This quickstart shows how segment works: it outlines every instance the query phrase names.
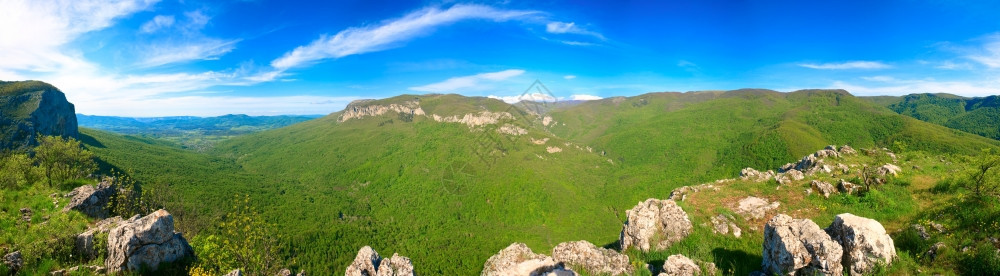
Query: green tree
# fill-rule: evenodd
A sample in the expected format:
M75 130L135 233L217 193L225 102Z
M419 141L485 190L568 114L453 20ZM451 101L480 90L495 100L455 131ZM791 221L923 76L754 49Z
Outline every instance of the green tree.
M35 149L35 158L42 169L50 187L52 186L54 181L61 183L69 179L82 178L87 176L96 170L97 166L92 152L82 148L80 142L72 138L64 138L57 136L41 136L39 139L39 144Z
M192 267L191 275L202 274L223 273L239 268L249 275L273 275L281 268L278 257L280 252L279 237L275 224L267 222L252 204L248 195L233 197L233 205L230 209L219 221L213 234L207 235L198 240L194 241L196 253L199 257L199 264Z
M35 166L33 161L27 154L19 153L15 153L0 157L0 187L9 189L27 186L39 180L40 176Z
M983 153L978 159L974 161L975 166L970 174L970 179L967 183L967 188L973 191L976 197L995 195L1000 187L1000 156L992 152L991 149L982 149Z

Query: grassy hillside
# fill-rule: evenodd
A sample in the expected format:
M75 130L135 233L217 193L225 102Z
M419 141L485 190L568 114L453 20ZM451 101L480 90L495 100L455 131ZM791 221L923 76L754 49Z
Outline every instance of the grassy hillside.
M652 183L665 183L669 186L732 177L743 167L775 168L825 146L849 144L859 147L896 147L897 142L905 147L933 152L974 154L982 147L997 146L997 142L895 114L889 110L857 98L842 90L807 90L785 93L766 90L737 90L728 92L654 93L626 98L620 97L588 102L580 105L554 111L548 114L558 123L548 129L558 136L589 145L603 152L623 167L618 178L623 184L646 185Z
M940 93L936 94L913 94L900 97L871 97L867 99L887 107L896 112L905 115L924 121L933 123L995 139L1000 140L1000 96L994 96L969 98L948 94Z
M343 271L361 246L370 245L387 256L395 252L413 259L420 274L476 275L488 257L513 242L524 242L537 252L546 252L560 242L585 239L601 246L616 242L625 211L646 198L666 198L672 188L736 176L743 167L774 168L830 144L917 150L930 154L972 154L984 147L995 147L999 142L905 117L841 91L800 91L788 94L764 90L742 90L729 92L657 93L627 98L614 98L558 108L549 114L557 123L544 127L538 117L497 100L453 95L404 96L351 104L355 106L399 104L417 100L427 116L409 116L395 112L341 121L342 112L299 124L231 139L204 154L180 149L169 143L84 129L82 139L109 166L127 169L141 182L173 192L168 195L181 229L193 234L211 224L232 194L249 194L268 220L278 223L288 250L283 252L291 266L311 271ZM759 244L756 238L712 245L744 253L720 254L699 249L700 239L695 237L673 250L726 263L737 272L759 265ZM428 115L459 116L486 111L511 113L513 117L491 125L470 127L465 124L437 122ZM662 259L664 253L632 254L633 258L651 263ZM496 130L505 125L523 128L526 135L502 134ZM906 187L892 190L894 200L910 197ZM882 205L874 210L895 210L893 206L914 208L911 200L897 205ZM829 212L872 206L842 203ZM744 192L774 189L750 188L739 188Z

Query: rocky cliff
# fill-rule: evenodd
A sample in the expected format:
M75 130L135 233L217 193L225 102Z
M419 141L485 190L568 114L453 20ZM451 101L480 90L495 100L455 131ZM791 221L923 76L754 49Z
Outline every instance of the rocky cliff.
M17 149L29 146L33 143L37 135L57 135L67 137L77 137L78 131L74 105L67 100L63 92L48 83L37 81L22 81L10 82L0 81L0 149Z

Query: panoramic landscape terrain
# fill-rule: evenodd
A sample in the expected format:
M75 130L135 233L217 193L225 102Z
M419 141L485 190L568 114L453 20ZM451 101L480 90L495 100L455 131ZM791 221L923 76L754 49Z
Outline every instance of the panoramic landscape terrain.
M1000 24L990 12L1000 4L917 2L901 10L890 4L716 3L659 2L599 3L311 3L305 7L267 1L107 1L0 1L0 10L11 11L3 26L38 19L24 28L0 27L0 275L898 275L1000 275L1000 37ZM790 14L798 27L758 19ZM830 23L820 10L851 18L850 23ZM943 26L920 18L953 19ZM869 39L862 47L850 41Z

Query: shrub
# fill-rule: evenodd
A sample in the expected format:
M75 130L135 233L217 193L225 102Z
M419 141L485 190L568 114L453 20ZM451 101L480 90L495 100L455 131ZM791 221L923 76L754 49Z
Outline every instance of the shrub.
M63 138L56 136L41 136L39 139L39 144L34 150L36 159L39 165L43 168L44 174L47 179L50 187L56 182L61 183L69 179L86 177L98 169L92 152L82 148L80 142L71 138Z
M279 248L279 236L275 224L266 222L251 202L249 196L235 196L229 211L218 223L213 233L198 239L194 240L196 253L199 257L198 263L189 270L190 275L221 274L238 268L251 275L275 274L281 266L278 262Z
M26 154L12 154L0 158L0 188L9 189L15 189L27 186L39 180L40 174L35 166L33 166L33 160Z

